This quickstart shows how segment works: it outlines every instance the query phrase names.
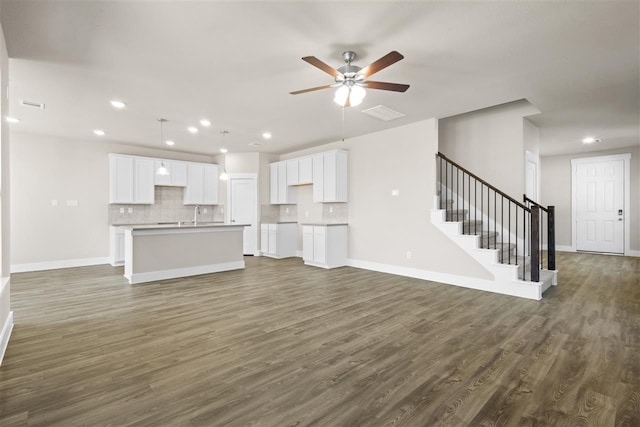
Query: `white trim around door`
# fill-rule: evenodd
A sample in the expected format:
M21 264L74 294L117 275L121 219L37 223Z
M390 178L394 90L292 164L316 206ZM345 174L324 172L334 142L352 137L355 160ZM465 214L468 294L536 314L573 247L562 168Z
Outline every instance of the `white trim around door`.
M631 153L620 154L601 156L578 158L571 160L571 194L572 192L571 223L572 247L573 251L577 251L577 184L576 180L577 174L577 168L579 164L590 163L603 161L624 160L624 213L623 217L624 223L624 255L632 256L636 253L630 249L630 217L629 213L630 201L630 165Z
M252 215L252 223L254 234L254 239L255 243L254 248L254 255L256 256L260 255L259 248L259 224L258 220L259 214L259 208L258 177L258 173L229 173L229 178L227 181L226 214L227 222L230 223L233 215L232 208L232 191L231 186L234 179L252 180L255 197L254 203L254 207Z

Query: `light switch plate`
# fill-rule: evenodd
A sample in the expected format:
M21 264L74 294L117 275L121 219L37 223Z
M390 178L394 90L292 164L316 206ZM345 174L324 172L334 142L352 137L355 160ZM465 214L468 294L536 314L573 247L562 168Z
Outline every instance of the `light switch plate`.
M51 202L51 206L53 207L57 207L58 205L58 201L57 199L53 199Z
M399 195L399 189L393 189L391 192L391 196L394 197L398 197Z
M203 213L207 214L206 213L208 212L208 209L207 208L203 208Z
M133 213L133 208L131 207L129 207L127 211L129 212L127 213Z
M125 208L124 207L120 207L119 209L119 213L122 214L126 213L125 212Z
M67 200L66 202L66 206L69 207L77 207L78 205L78 200Z

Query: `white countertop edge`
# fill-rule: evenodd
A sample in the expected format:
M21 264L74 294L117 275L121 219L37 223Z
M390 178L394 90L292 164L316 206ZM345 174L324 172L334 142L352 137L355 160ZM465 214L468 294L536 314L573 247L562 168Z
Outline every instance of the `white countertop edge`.
M144 226L126 227L124 232L130 232L134 235L168 234L208 233L217 232L243 231L248 224L216 224L214 225L188 225L178 226L174 225L152 226Z

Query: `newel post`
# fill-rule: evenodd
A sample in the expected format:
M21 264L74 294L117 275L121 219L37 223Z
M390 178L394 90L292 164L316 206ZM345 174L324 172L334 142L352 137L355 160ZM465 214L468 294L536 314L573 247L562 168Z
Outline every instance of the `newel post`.
M554 217L555 213L555 206L548 206L548 219L547 230L548 234L547 238L548 250L548 270L556 270L555 261L555 221Z
M531 233L530 241L531 251L531 281L536 282L540 282L540 252L539 237L540 211L538 206L532 203L531 210L531 223L530 227Z

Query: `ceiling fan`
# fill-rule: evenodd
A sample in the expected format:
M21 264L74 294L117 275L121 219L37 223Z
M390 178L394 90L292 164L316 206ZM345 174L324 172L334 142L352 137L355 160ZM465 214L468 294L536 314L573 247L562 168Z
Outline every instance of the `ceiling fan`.
M397 62L405 57L398 52L393 51L375 61L366 67L362 68L351 64L356 57L356 53L352 51L346 51L341 55L346 65L335 69L313 56L302 57L302 60L335 77L335 83L291 92L290 94L295 95L328 88L338 87L333 101L342 106L348 107L357 105L361 103L366 94L365 88L401 92L405 92L410 85L367 80L368 77Z

